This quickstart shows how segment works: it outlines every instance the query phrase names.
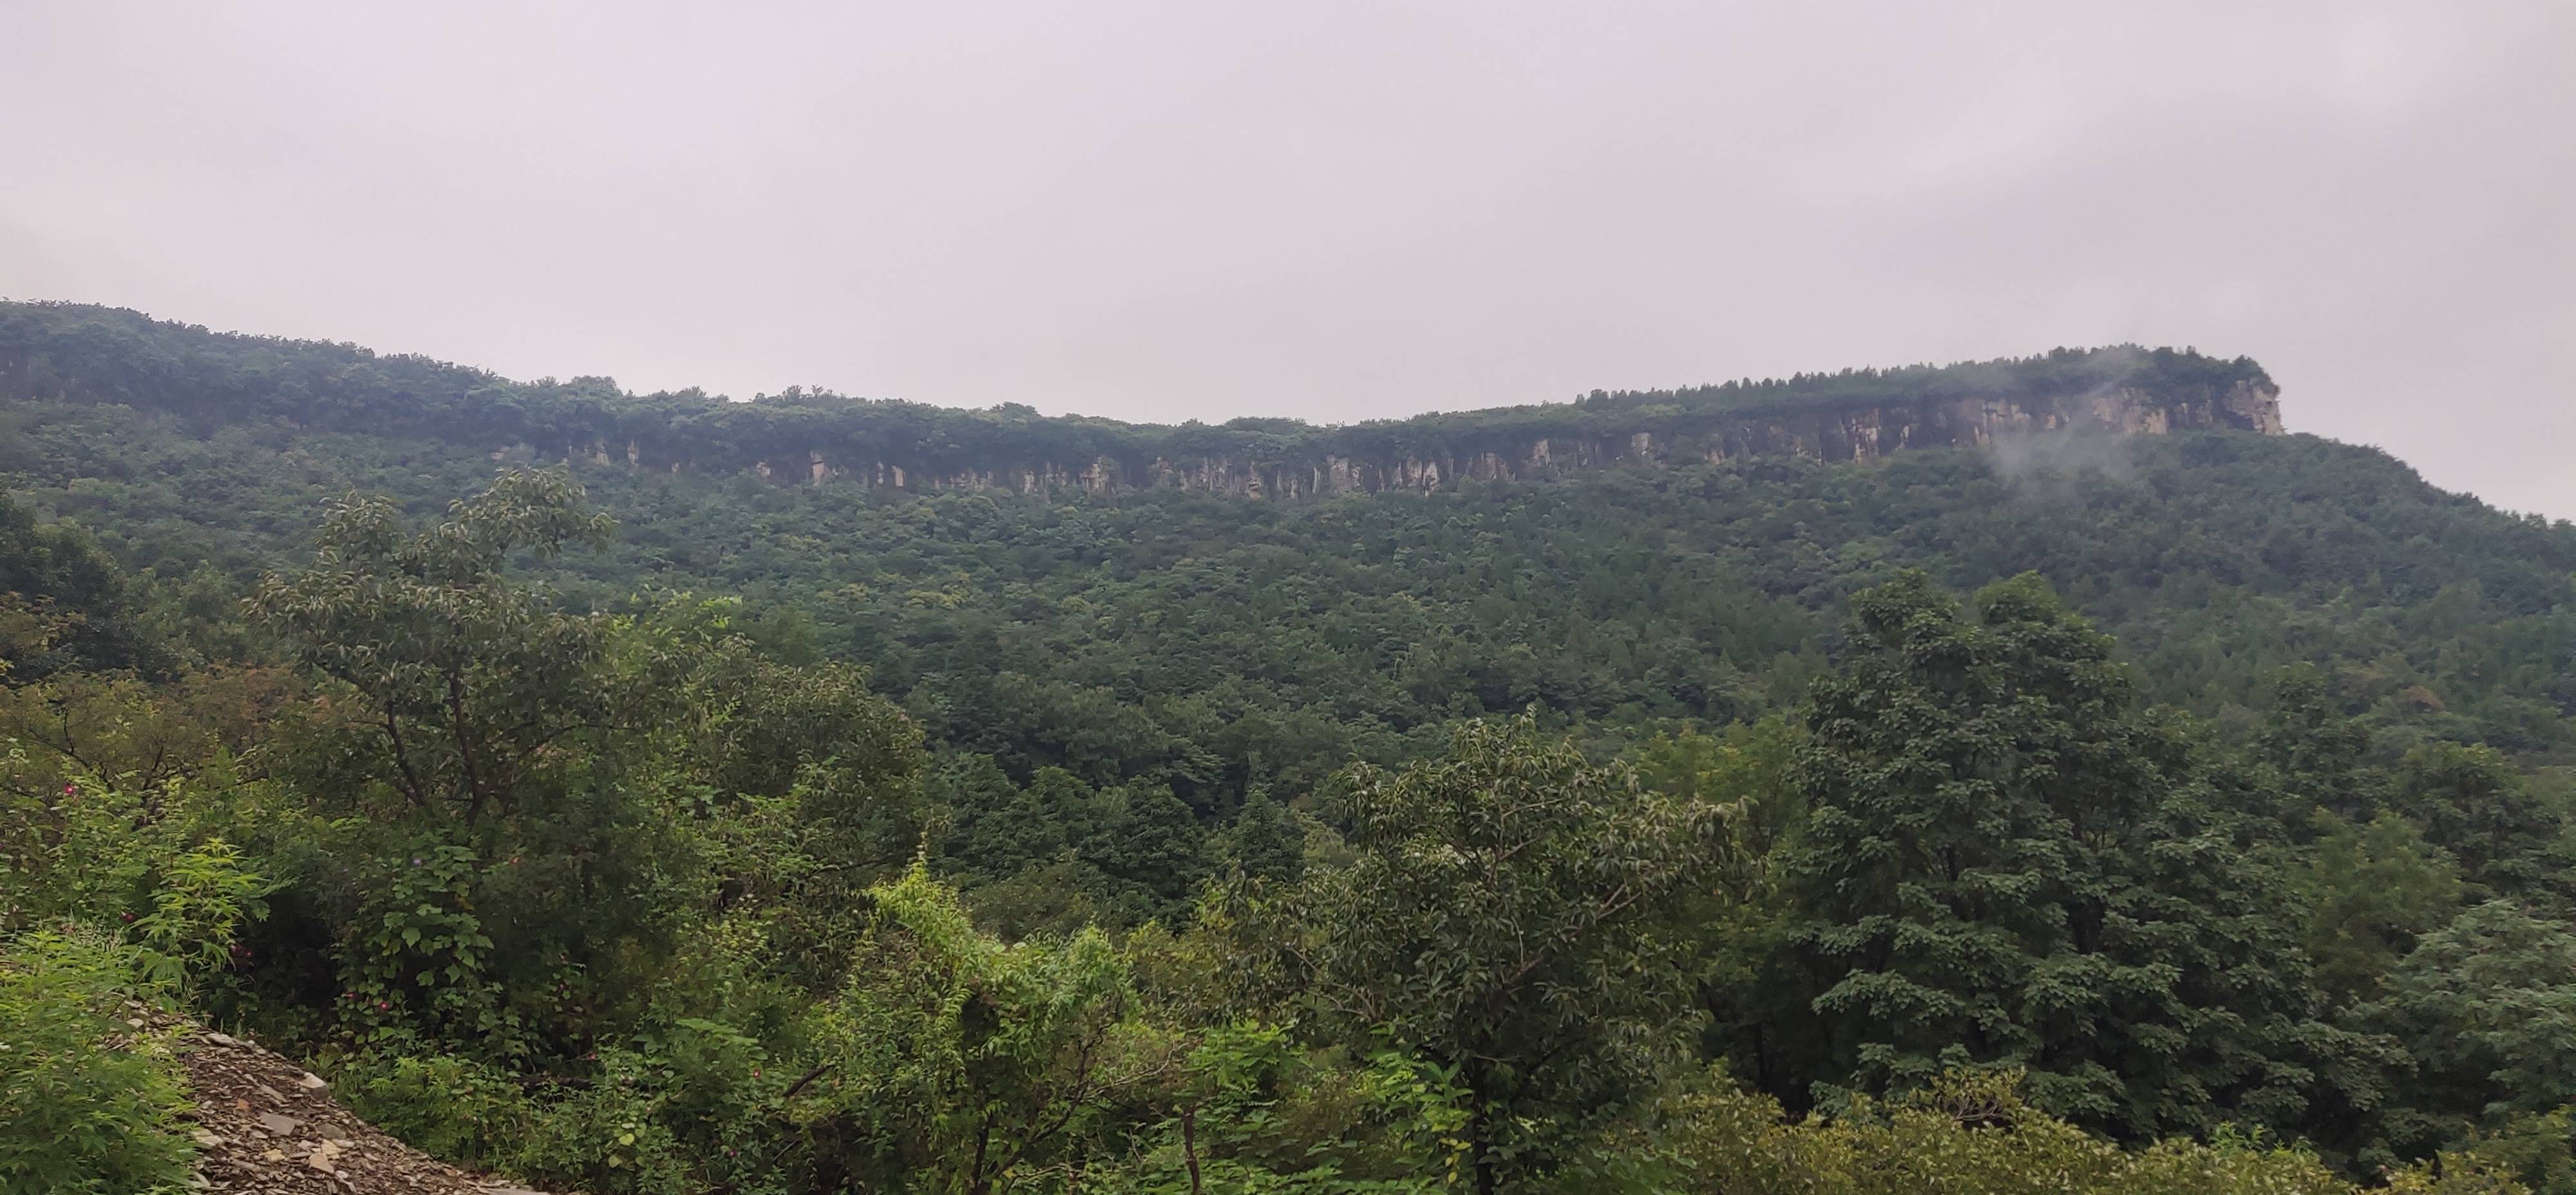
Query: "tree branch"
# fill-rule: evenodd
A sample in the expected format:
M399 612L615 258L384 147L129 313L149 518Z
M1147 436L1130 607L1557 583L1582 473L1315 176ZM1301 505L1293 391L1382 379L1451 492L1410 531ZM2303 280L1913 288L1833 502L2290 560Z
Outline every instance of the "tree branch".
M416 808L427 809L431 804L405 747L392 706L388 704L385 708L382 726L388 737L393 755L402 776L406 793Z

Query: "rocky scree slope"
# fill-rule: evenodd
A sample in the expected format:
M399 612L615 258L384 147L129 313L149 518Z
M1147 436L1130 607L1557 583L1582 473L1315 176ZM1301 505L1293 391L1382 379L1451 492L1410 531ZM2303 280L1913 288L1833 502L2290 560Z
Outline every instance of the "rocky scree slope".
M177 1045L197 1123L192 1133L200 1149L198 1189L271 1195L542 1195L499 1179L473 1175L421 1154L341 1108L322 1079L254 1042L181 1025Z

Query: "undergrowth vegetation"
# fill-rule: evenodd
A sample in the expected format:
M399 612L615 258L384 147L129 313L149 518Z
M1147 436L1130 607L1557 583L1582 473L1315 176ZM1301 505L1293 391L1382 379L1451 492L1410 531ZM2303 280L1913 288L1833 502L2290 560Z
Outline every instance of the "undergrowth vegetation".
M180 1119L186 1106L168 1029L156 1027L159 988L134 949L101 930L76 927L24 931L10 937L0 961L0 1192L177 1192L185 1189L194 1150Z

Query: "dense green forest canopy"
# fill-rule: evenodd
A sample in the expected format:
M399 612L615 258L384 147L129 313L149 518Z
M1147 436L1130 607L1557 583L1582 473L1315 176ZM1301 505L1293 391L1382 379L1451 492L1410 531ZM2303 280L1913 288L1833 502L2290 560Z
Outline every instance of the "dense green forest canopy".
M692 435L764 405L535 385L344 347L218 336L93 308L3 307L0 481L0 1171L0 1186L153 1190L187 1154L165 1060L122 1021L129 997L257 1031L321 1069L369 1116L442 1156L581 1191L2343 1191L2576 1192L2576 878L2576 530L2436 491L2383 452L2244 432L2034 440L2010 454L1931 448L1864 465L1770 456L1282 503L1166 488L1102 495L778 484L747 471L642 469L486 435L574 401ZM2099 384L2097 354L1763 383L1798 401ZM1081 423L795 396L770 411L1009 424L1078 436ZM2259 379L2251 363L2126 353L2190 386ZM1749 387L1577 403L1547 417L1748 400Z

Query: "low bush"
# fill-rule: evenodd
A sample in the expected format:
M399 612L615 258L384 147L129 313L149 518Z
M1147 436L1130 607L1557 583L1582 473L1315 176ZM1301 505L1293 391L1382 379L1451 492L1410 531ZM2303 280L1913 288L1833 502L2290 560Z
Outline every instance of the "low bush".
M195 1152L178 1119L186 1104L169 1034L152 1028L132 1007L139 961L131 949L79 928L24 932L0 944L0 1192L58 1195L132 1195L183 1190Z

